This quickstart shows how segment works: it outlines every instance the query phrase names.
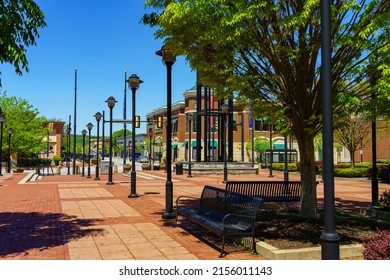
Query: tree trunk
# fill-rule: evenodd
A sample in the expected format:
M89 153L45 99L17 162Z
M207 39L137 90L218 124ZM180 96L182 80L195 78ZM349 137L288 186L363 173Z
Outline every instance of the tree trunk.
M351 151L353 150L348 151L350 152L351 160L351 168L355 168L355 150Z
M301 173L302 189L300 205L300 217L306 219L312 219L316 218L317 214L317 194L316 189L317 185L316 178L315 166L314 145L314 136L306 132L302 131L302 133L297 133L296 138L297 137L300 153L300 169Z

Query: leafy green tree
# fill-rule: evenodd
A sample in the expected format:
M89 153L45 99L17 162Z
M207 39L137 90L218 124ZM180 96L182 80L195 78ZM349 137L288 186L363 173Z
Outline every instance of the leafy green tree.
M47 134L47 128L43 125L46 120L44 117L38 117L39 112L29 104L26 100L12 96L7 96L6 92L0 94L0 107L2 110L2 114L5 119L3 134L3 156L7 150L8 152L8 138L7 131L10 127L13 131L11 138L11 145L10 150L12 155L19 157L28 157L46 148L46 144L43 140Z
M13 65L17 74L22 75L23 69L27 72L29 71L26 53L29 46L36 45L36 40L39 36L38 29L46 26L43 13L35 2L31 0L0 0L0 63L9 63Z
M155 12L144 16L144 23L157 27L156 37L165 39L168 46L174 49L177 55L183 55L205 85L216 88L220 96L231 96L234 91L236 99L249 99L254 113L268 112L275 115L274 120L282 115L292 123L300 152L302 188L302 197L300 205L300 216L309 219L317 216L317 201L314 146L314 138L322 130L322 103L321 96L320 61L321 39L320 0L212 0L146 0L147 7L154 8ZM374 54L387 56L379 60L383 62L388 61L388 30L390 25L389 0L331 0L332 10L332 44L333 112L336 119L347 114L346 108L351 103L362 102L367 96L365 87L356 87L357 84L368 83L367 69L370 56ZM388 69L383 69L385 63L381 63L378 68L381 78Z
M342 144L346 147L350 154L351 160L351 167L354 168L355 166L355 152L364 140L366 142L367 137L370 133L371 123L364 118L357 116L349 116L344 119L343 125L335 130L335 140Z

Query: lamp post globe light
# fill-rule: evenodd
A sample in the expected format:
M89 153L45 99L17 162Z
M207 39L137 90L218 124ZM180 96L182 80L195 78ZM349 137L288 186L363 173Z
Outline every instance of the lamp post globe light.
M84 164L85 166L85 139L87 132L85 129L82 132L82 137L83 135L82 142L82 146L83 144L82 151L82 172L81 176L84 177L85 177Z
M223 147L222 145L224 152L224 178L223 183L226 183L227 181L227 163L226 144L226 117L228 113L228 109L229 109L227 104L222 104L221 107L221 111L223 119L222 126L223 124L222 130L223 128Z
M161 56L163 64L166 66L167 72L167 115L166 138L166 169L167 173L166 190L166 209L162 216L163 219L172 219L176 218L176 214L173 210L173 193L172 172L172 168L171 164L172 160L172 155L171 136L172 132L171 119L172 110L171 101L172 89L171 85L172 79L172 66L176 60L173 50L169 49L164 45L161 49L156 52L156 55Z
M7 165L8 169L7 172L10 173L11 173L11 136L13 132L13 129L12 128L8 128L7 132L8 134L8 167Z
M99 124L102 117L102 114L99 112L97 112L94 116L96 120L97 124L97 142L96 157L97 157L95 173L95 179L93 180L100 180L99 175Z
M0 176L3 176L2 171L2 164L3 156L2 152L3 144L2 140L3 138L3 124L5 120L2 114L2 111L0 107Z
M109 142L110 140L109 147L109 161L108 180L107 185L111 185L114 184L112 180L113 173L112 158L112 149L113 151L112 142L112 126L113 108L115 107L115 103L117 102L113 96L110 96L106 101L110 110L110 131Z
M135 138L136 132L135 134L136 124L136 118L135 114L136 108L136 103L135 98L136 92L139 87L140 83L143 83L136 74L133 74L129 77L128 82L129 87L132 91L132 158L131 179L131 193L127 196L130 198L135 198L139 196L136 193L136 171L135 164L136 166L135 157L135 142L136 142Z
M91 161L90 157L91 159L91 131L93 127L93 125L92 123L88 123L87 125L88 131L88 170L86 179L87 178L91 178L90 167Z
M191 126L193 119L193 115L191 114L187 114L187 118L189 127L189 133L188 150L188 156L189 160L188 167L188 173L187 177L190 178L192 177L191 162L192 157L191 152L192 147L191 143L192 125Z

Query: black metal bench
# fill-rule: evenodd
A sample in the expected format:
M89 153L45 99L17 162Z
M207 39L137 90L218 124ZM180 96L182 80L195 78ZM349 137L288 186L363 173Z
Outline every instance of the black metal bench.
M190 197L181 196L176 199L176 214L177 212L176 224L179 215L183 216L196 223L217 235L222 237L222 245L219 257L224 257L224 246L227 238L244 237L252 237L253 251L257 254L255 242L255 226L256 216L262 201L260 198L245 195L210 186L205 186L203 190L197 207L186 207L183 203L185 198L187 202L189 198L194 199Z
M260 198L265 202L299 202L301 195L301 181L227 181L226 186L226 190Z

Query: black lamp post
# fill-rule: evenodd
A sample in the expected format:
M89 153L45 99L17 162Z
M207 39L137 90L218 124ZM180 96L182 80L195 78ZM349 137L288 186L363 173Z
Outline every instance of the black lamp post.
M136 193L136 170L135 153L135 142L136 130L135 132L136 126L136 118L135 114L136 106L136 97L135 99L137 89L139 88L140 83L143 83L136 74L133 74L129 77L128 82L129 87L132 91L132 158L131 179L131 193L127 196L130 198L135 198L139 196Z
M84 173L85 166L84 168L85 162L85 139L87 132L85 129L82 132L82 137L83 135L82 142L83 147L82 152L82 175L80 176L85 177L85 171Z
M11 173L11 136L13 132L13 129L12 128L8 128L7 132L8 134L8 173Z
M222 104L221 107L221 111L223 119L222 126L223 124L222 130L223 128L223 143L224 159L224 178L223 183L227 183L227 162L226 143L226 116L228 113L228 109L229 109L227 104Z
M0 107L0 176L3 176L2 171L2 164L3 156L2 152L3 144L2 140L3 138L3 124L5 120L2 114L2 111Z
M334 176L333 172L334 167L333 148L333 133L332 90L332 65L331 61L332 51L331 43L332 39L331 30L331 5L330 1L321 0L321 27L322 31L321 36L321 57L322 63L320 80L321 79L322 104L323 124L323 150L324 154L323 161L324 200L324 230L321 235L321 249L322 259L331 260L340 259L339 244L339 237L336 231L335 220L334 189Z
M99 112L97 112L94 116L97 122L97 147L96 152L97 160L95 172L95 179L93 180L100 180L99 175L99 124L102 117L101 113Z
M106 101L110 110L110 133L109 142L110 140L109 147L109 165L108 180L107 185L111 185L114 184L112 180L113 175L112 156L112 133L112 126L113 108L115 107L115 103L117 102L114 97L110 96Z
M252 117L252 129L251 134L252 132L251 142L252 146L251 144L252 148L251 149L252 155L252 169L254 166L254 142L255 132L254 134L255 130L255 121Z
M90 168L91 158L90 160L91 156L91 131L93 127L93 125L92 123L88 123L87 125L88 131L88 170L86 179L87 178L91 178Z
M176 60L173 50L167 48L164 45L160 50L156 52L157 55L162 57L163 64L166 65L167 71L167 115L166 138L166 169L167 173L166 190L166 209L162 216L163 219L172 219L176 218L176 214L173 210L173 193L172 172L172 168L171 164L172 158L171 159L172 154L171 138L172 131L171 118L172 111L171 100L172 90L171 86L172 78L172 67Z
M270 152L269 169L269 177L273 177L273 166L272 168L273 160L273 143L272 139L273 125L272 123L269 123L270 137Z
M127 87L126 85L128 81L127 78L127 71L125 71L125 79L124 90L124 94L123 113L123 119L126 120L127 116ZM127 125L125 121L124 123L124 127L123 144L123 167L126 163L127 153L127 141L126 137L127 131Z
M191 114L187 114L187 118L189 127L189 134L188 151L189 162L188 165L188 173L187 177L191 178L192 176L191 157L192 159L191 151L192 147L191 143L192 129L192 125L193 117L192 112Z
M69 120L69 124L66 131L67 131L67 136L68 150L67 148L68 152L66 161L67 167L67 175L70 175L70 136L71 130L70 125L71 125Z
M149 133L148 131L149 139L149 163L152 171L153 169L154 171L154 165L152 163L152 142L153 132L152 127L149 127ZM152 125L150 124L149 124L150 126Z

